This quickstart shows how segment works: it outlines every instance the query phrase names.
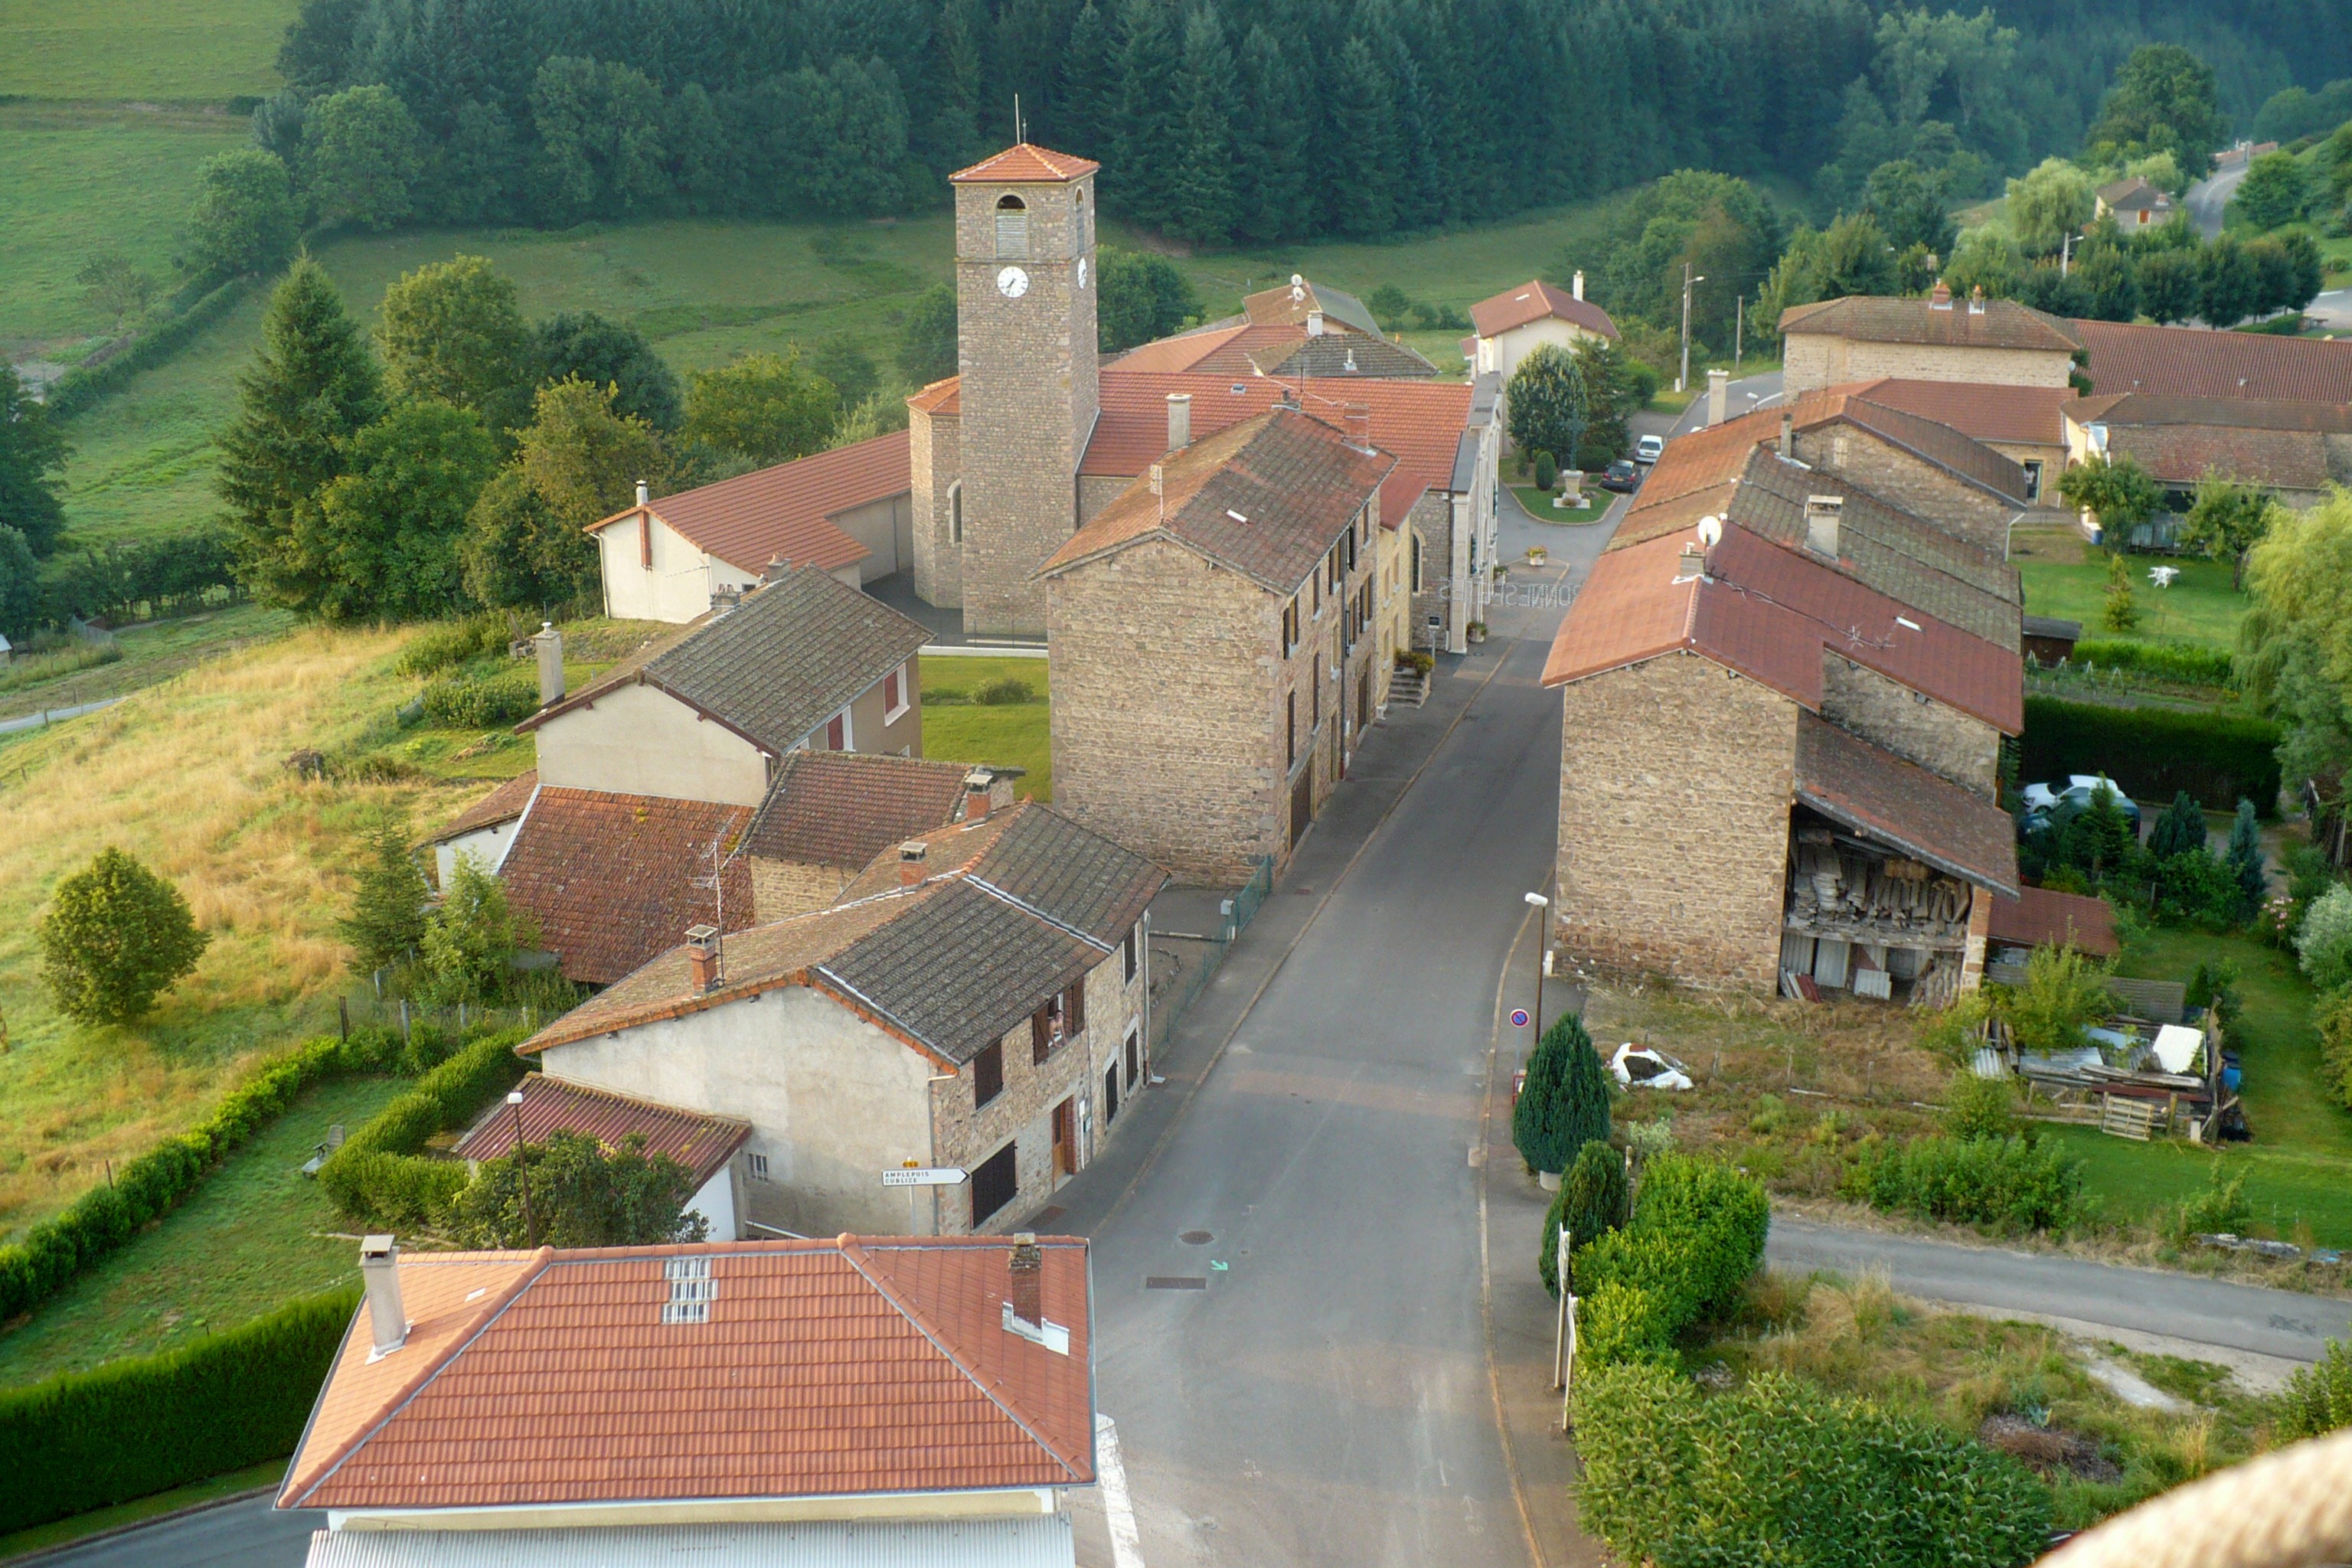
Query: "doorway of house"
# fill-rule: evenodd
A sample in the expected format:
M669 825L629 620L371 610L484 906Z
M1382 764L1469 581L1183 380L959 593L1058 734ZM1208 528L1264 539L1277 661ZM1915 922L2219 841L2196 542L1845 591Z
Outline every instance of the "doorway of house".
M1290 844L1295 848L1311 820L1313 799L1312 783L1314 769L1311 760L1300 771L1292 786L1290 806Z
M1075 1103L1073 1100L1066 1099L1055 1107L1052 1115L1054 1176L1057 1183L1076 1173L1077 1163Z

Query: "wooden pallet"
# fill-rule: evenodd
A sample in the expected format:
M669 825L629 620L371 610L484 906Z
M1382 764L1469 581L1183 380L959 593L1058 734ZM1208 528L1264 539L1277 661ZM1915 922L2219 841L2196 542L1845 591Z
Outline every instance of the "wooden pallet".
M2100 1128L2106 1134L2144 1142L2150 1140L2158 1110L2154 1102L2109 1094L2102 1096L2103 1103Z

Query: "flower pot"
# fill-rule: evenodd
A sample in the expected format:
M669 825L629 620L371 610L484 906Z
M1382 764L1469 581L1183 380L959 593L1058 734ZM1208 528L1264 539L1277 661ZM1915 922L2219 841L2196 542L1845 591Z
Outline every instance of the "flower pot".
M1562 1179L1562 1172L1538 1172L1538 1178L1542 1190L1549 1192L1556 1192L1559 1189Z
M1542 566L1548 563L1548 551L1546 547L1535 546L1527 550L1527 558L1530 565Z

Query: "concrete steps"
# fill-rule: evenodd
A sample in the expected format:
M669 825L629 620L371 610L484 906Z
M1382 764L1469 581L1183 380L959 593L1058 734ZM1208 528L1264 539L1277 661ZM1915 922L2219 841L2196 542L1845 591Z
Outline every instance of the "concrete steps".
M1388 700L1390 706L1408 705L1419 707L1425 703L1428 693L1428 677L1415 668L1399 668L1393 674Z

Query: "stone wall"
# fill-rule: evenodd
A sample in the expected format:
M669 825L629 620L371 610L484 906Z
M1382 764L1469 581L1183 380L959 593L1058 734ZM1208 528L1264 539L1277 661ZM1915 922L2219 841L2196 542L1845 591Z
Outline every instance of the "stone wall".
M2018 385L2066 386L2072 368L2070 354L2047 351L1870 342L1799 331L1784 339L1784 384L1790 396L1848 382L1888 378Z
M961 607L961 554L960 542L953 537L951 488L961 479L960 417L909 409L912 550L916 594L927 603L944 608Z
M831 906L854 874L835 868L778 859L754 857L748 859L753 899L754 920L762 925Z
M1990 801L1998 799L1999 731L1982 721L1933 699L1927 699L1888 677L1823 648L1821 714L1823 718Z
M1622 971L1663 973L1695 986L1776 986L1798 709L1796 703L1696 655L1677 652L1565 686L1555 941L1578 961Z
M1843 422L1832 422L1793 437L1798 458L1849 477L1877 496L1951 533L1998 555L2004 550L2007 523L2023 509L1877 436Z

